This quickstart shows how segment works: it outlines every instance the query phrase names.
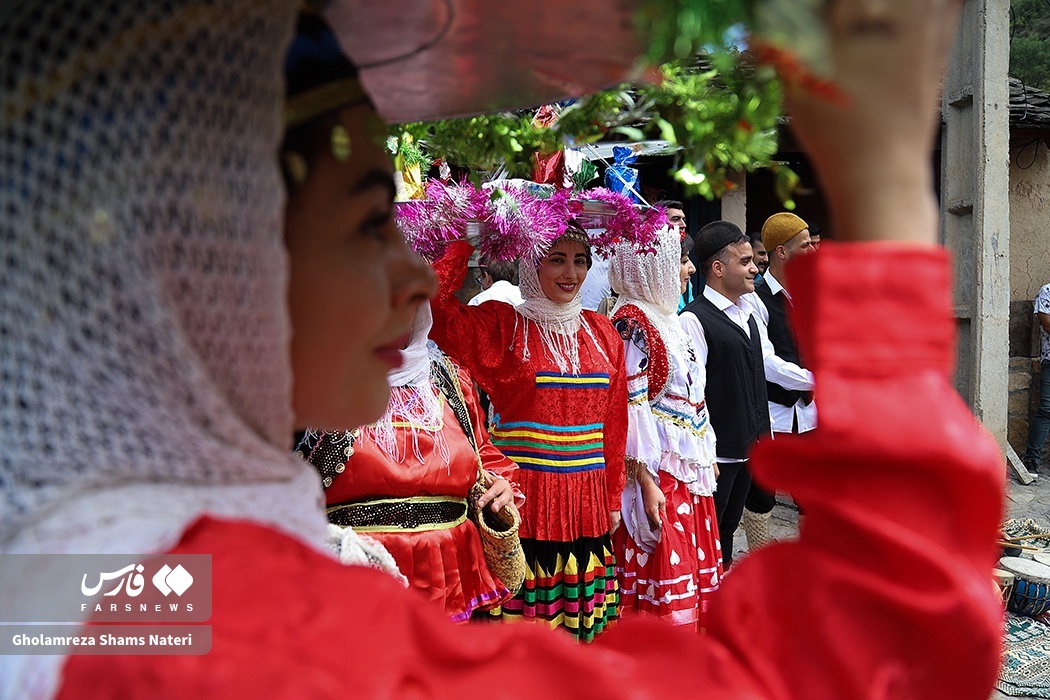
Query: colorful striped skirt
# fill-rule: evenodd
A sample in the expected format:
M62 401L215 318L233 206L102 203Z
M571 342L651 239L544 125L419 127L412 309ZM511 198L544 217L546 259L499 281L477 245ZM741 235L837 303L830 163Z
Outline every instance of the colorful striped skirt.
M526 579L518 595L503 604L501 608L489 611L492 617L500 617L505 621L523 620L542 623L554 628L564 628L581 641L589 642L606 629L618 618L619 599L611 539L607 534L601 537L584 537L567 543L521 538L527 565Z
M661 471L660 486L666 500L666 518L662 525L660 541L652 552L643 550L621 526L614 535L622 603L621 612L624 617L642 613L662 618L673 624L703 629L710 597L719 586L723 570L714 499L695 495L669 474Z

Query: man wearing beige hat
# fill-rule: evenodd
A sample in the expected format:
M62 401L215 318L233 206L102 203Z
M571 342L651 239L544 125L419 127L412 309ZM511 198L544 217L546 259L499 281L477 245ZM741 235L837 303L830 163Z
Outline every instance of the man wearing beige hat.
M773 433L799 433L814 429L816 422L816 409L812 399L813 377L800 358L789 316L792 299L786 285L785 267L791 259L814 251L807 223L795 214L783 212L769 216L762 228L762 240L769 256L769 269L755 285L755 293L744 298L753 308L753 314L764 326L776 353L764 359L769 410ZM775 495L752 481L742 518L750 552L771 541L770 528L771 511L775 505Z

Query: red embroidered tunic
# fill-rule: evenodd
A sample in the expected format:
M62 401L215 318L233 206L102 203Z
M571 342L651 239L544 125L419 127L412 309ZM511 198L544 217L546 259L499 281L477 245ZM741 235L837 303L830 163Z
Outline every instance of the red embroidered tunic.
M448 451L448 464L436 446L436 433L419 427L414 428L416 443L407 429L396 428L401 460L396 462L364 434L357 442L344 472L336 476L326 492L328 506L374 498L425 496L447 496L465 498L478 477L478 462L473 449L449 404L441 397L443 410L441 436ZM393 557L413 588L419 589L431 600L439 604L453 620L466 620L474 610L493 607L509 596L509 591L490 571L485 560L477 527L469 518L451 528L416 531L371 531L362 533L381 542ZM459 380L470 415L475 441L479 446L484 468L515 483L517 467L490 444L469 375L460 369ZM395 425L404 418L394 416Z
M790 491L807 510L799 540L770 545L740 561L714 598L707 635L696 635L655 620L627 619L589 646L534 625L454 625L442 612L381 573L359 567L346 567L267 527L206 519L189 528L174 553L212 553L214 577L213 649L206 656L73 656L66 662L62 700L104 697L153 698L308 698L536 697L538 679L522 675L522 668L540 674L545 698L762 698L768 700L812 700L854 698L941 698L987 700L999 666L1002 607L991 578L1004 489L1004 462L994 439L980 427L948 378L955 356L947 255L906 246L825 243L819 252L793 262L796 327L816 375L823 420L815 431L759 442L751 464L769 486Z
M472 248L463 242L454 244L436 267L440 282L439 294L431 303L435 322L431 335L440 348L462 364L489 395L498 413L490 432L494 445L519 465L518 481L525 498L520 536L542 540L568 542L583 537L597 537L608 533L610 510L619 510L624 481L624 456L627 428L627 397L622 340L605 317L588 311L582 312L604 348L600 351L586 331L578 331L580 375L564 375L545 353L538 324L518 314L512 306L496 301L469 308L454 297L464 278ZM527 344L529 360L523 360Z

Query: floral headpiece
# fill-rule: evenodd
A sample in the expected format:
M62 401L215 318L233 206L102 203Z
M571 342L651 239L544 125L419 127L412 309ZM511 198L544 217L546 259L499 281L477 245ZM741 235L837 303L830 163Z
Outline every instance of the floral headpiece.
M641 246L650 245L667 221L665 212L651 207L639 208L628 197L604 188L597 188L576 193L566 189L559 189L548 195L542 188L513 183L490 183L482 191L470 184L446 185L432 179L426 190L426 199L399 203L396 221L412 247L427 259L434 260L440 257L448 243L468 235L477 237L477 247L482 255L494 260L510 260L526 257L540 257L565 231L572 218L587 232L590 245L600 252L610 252L615 245L626 242Z

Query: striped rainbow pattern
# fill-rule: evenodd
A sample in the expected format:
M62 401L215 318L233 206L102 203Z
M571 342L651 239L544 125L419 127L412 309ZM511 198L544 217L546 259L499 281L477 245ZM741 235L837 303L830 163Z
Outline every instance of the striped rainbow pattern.
M609 385L609 373L564 374L552 372L537 372L535 378L536 388L552 388L585 389L595 388L600 389L607 389Z
M522 469L535 471L563 473L585 472L604 468L603 441L603 423L574 426L555 426L534 422L511 422L503 423L497 414L495 424L490 432L493 444Z

